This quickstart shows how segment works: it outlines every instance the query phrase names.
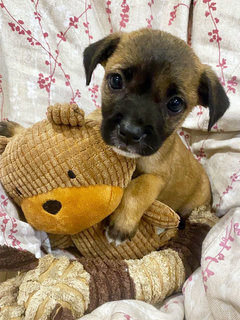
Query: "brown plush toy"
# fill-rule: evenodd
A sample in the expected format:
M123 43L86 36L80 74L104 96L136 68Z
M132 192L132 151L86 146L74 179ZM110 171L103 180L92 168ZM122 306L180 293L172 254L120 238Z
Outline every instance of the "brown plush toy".
M100 135L99 124L94 121L84 119L84 112L75 105L56 105L48 108L48 120L44 120L23 131L8 140L2 141L1 145L8 142L6 148L1 157L0 166L0 180L8 193L16 203L20 205L28 222L37 229L59 234L74 234L95 224L111 213L119 205L124 189L130 180L135 167L134 161L115 155L111 148L105 146Z
M120 246L109 244L99 223L117 207L123 194L124 189L130 181L135 167L135 161L117 154L105 144L100 135L100 123L89 119L85 120L83 111L76 105L63 105L57 104L48 108L48 120L44 120L21 132L12 138L0 137L0 144L7 147L0 158L0 179L7 192L16 203L21 206L27 222L37 229L50 233L50 237L53 247L64 248L74 243L83 256L99 256L111 258L140 258L164 244L175 234L179 221L178 215L167 206L156 200L146 213L134 241L129 241Z
M133 239L117 246L113 243L109 243L99 222L114 211L120 201L125 188L129 182L135 169L135 162L114 153L103 141L100 134L100 124L94 120L84 119L83 111L75 105L55 105L48 108L48 120L44 120L23 131L12 138L0 137L0 146L2 153L0 161L0 179L6 190L16 203L20 205L28 222L37 229L48 232L53 247L64 248L75 246L82 257L74 262L65 257L57 258L47 255L38 261L30 254L4 247L0 248L0 270L13 270L22 271L17 276L0 284L0 319L74 319L108 301L129 298L154 303L161 301L167 296L180 289L185 279L199 265L201 243L208 230L216 220L213 214L202 208L193 212L183 230L177 229L179 218L175 212L162 203L155 201L145 214Z

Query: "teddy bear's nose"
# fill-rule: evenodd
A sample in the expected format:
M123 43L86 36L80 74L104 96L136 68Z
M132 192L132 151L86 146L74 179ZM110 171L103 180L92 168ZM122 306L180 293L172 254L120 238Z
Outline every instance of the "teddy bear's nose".
M49 213L54 215L58 213L62 207L62 206L61 202L60 202L56 200L49 200L47 201L42 205L43 209Z

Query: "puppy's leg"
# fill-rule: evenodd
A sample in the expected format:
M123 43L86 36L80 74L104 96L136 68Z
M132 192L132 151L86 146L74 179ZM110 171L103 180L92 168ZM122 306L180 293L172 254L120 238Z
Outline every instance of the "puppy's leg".
M17 123L16 122L5 120L7 121L1 121L0 124L0 136L11 137L12 137L17 134L22 130L25 129Z
M150 174L144 174L132 180L127 187L124 192L124 194L120 204L113 214L110 215L109 219L108 236L113 239L117 239L122 241L128 238L133 237L136 231L139 222L143 214L154 201L158 196L163 187L164 187L165 183L160 177Z

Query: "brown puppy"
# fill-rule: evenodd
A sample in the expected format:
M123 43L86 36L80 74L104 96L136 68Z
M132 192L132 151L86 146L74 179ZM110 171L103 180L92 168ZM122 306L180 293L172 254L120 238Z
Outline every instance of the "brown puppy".
M105 67L105 75L102 86L102 123L101 130L104 141L118 152L127 156L137 158L137 177L133 179L126 189L120 205L110 217L110 225L108 231L111 238L123 240L132 237L145 210L157 199L169 205L184 218L190 213L193 208L210 203L211 196L208 178L202 167L189 151L185 147L177 134L177 130L195 105L199 104L209 107L210 118L208 129L210 129L225 112L229 105L228 99L216 75L207 65L203 65L188 45L183 41L168 33L156 30L143 29L129 33L115 33L87 47L84 52L84 65L86 74L87 84L90 83L92 73L98 62Z

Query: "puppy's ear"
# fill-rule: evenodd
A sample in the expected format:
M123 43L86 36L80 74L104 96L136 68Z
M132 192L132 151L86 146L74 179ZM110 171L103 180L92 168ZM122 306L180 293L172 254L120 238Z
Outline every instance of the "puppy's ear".
M201 76L199 85L198 90L199 100L199 104L209 108L209 115L210 117L208 127L208 131L210 131L212 127L223 115L229 106L229 100L225 92L225 91L216 75L212 69L207 65L204 71Z
M87 86L90 83L92 74L96 66L100 63L104 65L108 58L112 55L116 48L119 42L121 37L120 33L114 33L88 46L84 51L83 56L84 56L83 60L84 68L85 68L86 82Z

